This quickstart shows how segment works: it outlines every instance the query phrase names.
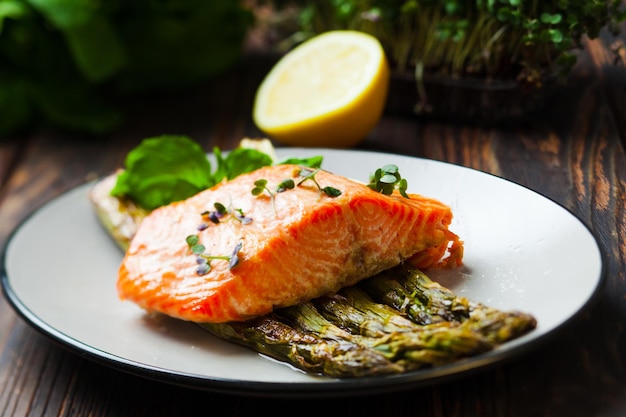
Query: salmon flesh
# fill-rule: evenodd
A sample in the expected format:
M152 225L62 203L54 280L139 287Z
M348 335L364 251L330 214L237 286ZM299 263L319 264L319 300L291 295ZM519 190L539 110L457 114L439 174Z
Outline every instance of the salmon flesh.
M452 219L451 209L437 200L414 194L406 198L395 192L391 195L381 194L356 181L321 170L304 182L300 167L293 165L276 165L258 170L217 185L183 201L172 203L154 210L143 219L126 252L119 270L118 289L121 298L132 301L145 309L192 322L217 323L240 321L267 314L278 308L295 305L338 290L405 262L419 268L457 266L462 262L463 245L457 236L448 229ZM258 179L266 181L261 193L251 193ZM328 195L321 190L328 185L339 191L340 195ZM293 188L279 187L288 179L293 181Z

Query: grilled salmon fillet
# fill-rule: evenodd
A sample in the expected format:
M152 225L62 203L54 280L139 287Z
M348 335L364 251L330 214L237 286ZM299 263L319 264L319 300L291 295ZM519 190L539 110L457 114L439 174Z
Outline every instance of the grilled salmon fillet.
M436 265L451 266L461 264L463 246L458 237L448 229L452 216L450 208L438 201L418 195L410 195L408 199L399 194L383 195L358 182L321 170L310 180L298 184L300 167L292 165L278 165L260 169L215 186L192 197L154 210L142 221L120 265L117 287L121 298L133 301L143 308L188 321L217 323L244 320L269 313L275 308L293 305L336 291L406 261L422 268ZM260 178L267 181L266 189L257 196L250 192ZM295 187L277 192L277 185L289 178L295 181ZM320 190L328 185L342 192L337 196L329 196Z

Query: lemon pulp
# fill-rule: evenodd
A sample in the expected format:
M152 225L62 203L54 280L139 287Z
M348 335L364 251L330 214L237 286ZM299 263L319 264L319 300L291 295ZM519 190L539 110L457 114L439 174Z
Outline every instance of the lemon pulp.
M377 123L383 111L388 88L389 70L383 49L377 39L364 33L352 31L331 31L313 38L287 53L272 69L260 85L255 98L253 117L257 126L267 134L284 143L291 145L341 147L351 146L364 139Z

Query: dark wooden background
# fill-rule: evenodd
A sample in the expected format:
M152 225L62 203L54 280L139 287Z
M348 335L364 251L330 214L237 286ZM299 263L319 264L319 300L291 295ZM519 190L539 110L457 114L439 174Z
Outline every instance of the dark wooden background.
M626 53L621 40L609 37L587 42L578 65L567 86L559 89L542 112L520 125L494 128L435 122L388 112L361 148L418 156L455 163L498 175L534 189L568 208L588 225L598 239L606 260L606 282L594 304L573 322L536 350L478 373L435 385L364 397L313 399L248 398L188 389L138 377L99 365L54 344L19 318L4 299L0 298L0 415L4 417L43 416L176 416L219 415L242 416L257 414L284 416L313 412L340 416L573 416L626 416L626 154ZM149 97L131 104L131 116L122 128L105 138L95 139L53 130L22 134L0 141L0 245L4 245L12 230L35 208L84 181L106 174L120 166L126 153L144 137L168 133L189 135L209 149L216 145L225 150L236 145L242 137L260 135L251 120L252 95L271 62L253 52L237 68L209 84L180 96ZM555 304L568 293L565 287L562 294L554 294Z

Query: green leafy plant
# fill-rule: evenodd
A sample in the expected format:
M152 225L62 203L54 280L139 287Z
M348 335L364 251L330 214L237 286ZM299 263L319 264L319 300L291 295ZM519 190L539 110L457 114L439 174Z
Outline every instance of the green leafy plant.
M266 166L282 164L296 164L310 168L320 168L324 156L318 155L306 158L287 158L276 162L267 154L254 148L238 147L226 153L221 151L218 147L213 147L213 155L216 160L215 169L199 143L184 135L162 135L144 139L126 155L123 169L119 174L115 185L111 191L112 196L123 198L129 198L144 209L151 210L164 205L187 198L222 181L233 179L238 176ZM206 213L210 220L215 222L226 214L232 214L239 220L246 223L249 219L238 209L229 209L221 203L216 203L214 211ZM287 179L278 184L275 190L277 193L294 187L293 180ZM265 191L267 180L260 180L253 191L254 196Z
M120 100L134 93L158 90L174 90L194 85L232 66L240 57L243 41L253 21L253 14L238 1L172 0L91 0L0 0L0 119L0 136L31 125L46 124L92 134L101 134L117 127L124 115Z
M201 244L198 235L188 235L185 240L192 254L196 256L198 266L196 270L197 275L207 275L211 270L211 261L218 260L228 261L228 268L231 269L235 268L239 263L239 259L238 254L243 246L242 242L238 242L230 255L213 255L207 254L205 245Z
M319 183L316 178L316 174L320 171L320 168L315 169L311 169L307 167L303 167L298 174L300 178L299 182L296 184L299 186L308 181L312 182L319 191L320 195L324 194L330 197L339 197L342 193L340 190L332 186L326 186L322 187Z
M579 46L583 36L596 37L604 26L614 31L625 17L620 0L437 0L283 0L274 2L279 11L297 7L297 30L291 34L291 40L300 41L323 31L338 29L360 30L375 35L383 44L395 68L400 71L413 71L419 80L425 73L459 77L469 76L493 79L516 79L523 83L538 84L545 76L562 76L569 72L576 59L572 51Z
M265 192L269 195L272 203L274 213L277 215L277 212L275 202L276 194L284 192L295 187L295 182L289 178L282 181L275 187L273 192L268 186L268 180L263 178L255 181L254 183L254 187L251 191L251 195L258 196Z
M187 136L163 135L145 139L127 154L124 169L119 175L111 194L118 197L130 197L143 208L150 210L174 201L182 200L216 184L224 179L231 179L241 174L272 164L272 158L258 150L247 148L238 148L224 156L218 148L214 148L214 154L218 161L218 166L214 171L203 148Z
M393 164L387 164L370 175L370 182L366 185L372 189L386 195L391 195L395 189L405 198L410 198L406 192L408 187L408 183L406 179L402 177L397 166Z

